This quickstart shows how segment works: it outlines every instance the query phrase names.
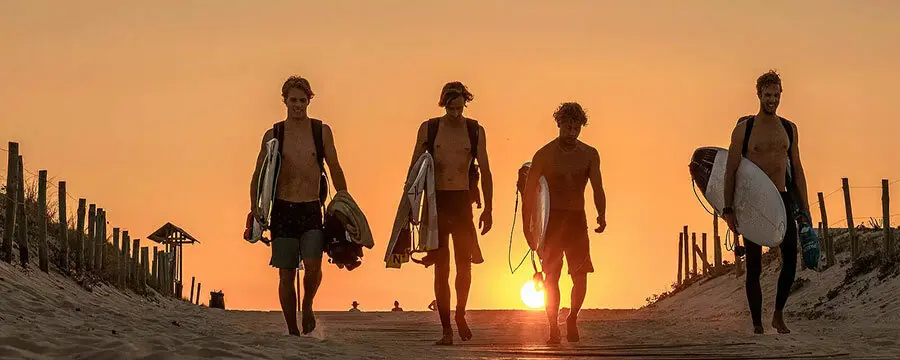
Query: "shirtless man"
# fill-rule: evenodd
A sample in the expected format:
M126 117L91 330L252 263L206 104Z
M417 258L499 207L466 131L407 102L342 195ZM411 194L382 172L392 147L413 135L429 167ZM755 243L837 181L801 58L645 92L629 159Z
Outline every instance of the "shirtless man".
M797 226L793 220L794 208L798 205L803 216L798 217L798 221L809 221L809 208L805 175L800 159L798 143L798 131L796 125L776 115L782 91L781 80L776 72L770 71L758 77L756 86L760 107L757 115L741 118L732 133L728 159L726 165L723 217L731 230L736 233L737 220L733 209L735 178L742 154L765 172L782 194L789 221L780 249L782 265L778 281L775 308L772 325L779 333L790 333L784 322L783 311L794 280L797 262ZM764 334L761 317L762 295L760 284L762 247L754 242L746 241L746 291L755 333ZM786 178L789 159L794 181L790 184ZM747 127L752 121L751 136L747 140ZM790 138L787 129L792 132Z
M434 291L442 326L443 335L436 345L453 345L453 334L450 319L450 249L449 240L452 234L456 268L456 287L457 301L455 317L460 337L465 342L473 337L465 319L466 306L471 282L471 264L483 261L476 252L477 234L473 221L472 196L469 190L477 184L470 184L470 166L474 166L472 156L472 147L468 127L477 125L477 166L481 173L484 207L479 222L482 236L492 228L492 178L486 150L485 129L462 115L467 103L474 97L461 82L450 82L443 87L438 104L447 111L444 116L423 122L419 129L410 169L427 148L429 122L439 127L433 144L434 150L436 200L439 238L439 249L429 253L423 261L435 263Z
M262 145L250 185L251 214L257 201L257 188L259 175L266 153L266 143L276 135L274 130L283 128L283 137L281 165L277 179L277 187L271 217L270 231L273 239L270 265L279 269L279 298L290 335L300 335L296 315L297 295L293 285L301 257L305 271L303 280L304 294L302 301L302 321L303 335L312 332L316 325L312 307L314 297L322 279L321 266L324 243L320 190L320 178L322 174L314 141L313 127L321 126L321 135L324 148L324 161L327 165L336 190L347 190L346 181L338 159L331 128L308 116L307 108L314 95L307 80L299 77L290 77L282 86L282 97L287 110L287 117L283 124L267 131L262 140Z
M548 344L558 344L560 340L558 321L560 298L559 282L564 254L568 264L568 273L572 277L571 310L567 318L567 341L578 342L577 317L585 299L587 287L587 274L594 271L591 263L584 194L589 179L592 185L595 205L598 215L596 233L604 232L606 225L606 200L602 182L598 150L578 140L581 129L587 122L587 115L578 103L562 103L553 115L559 128L558 137L537 151L532 160L532 166L527 175L525 199L535 196L541 175L546 178L550 193L550 212L543 251L539 254L546 277L544 283L547 315L550 327ZM535 211L531 201L524 201L523 213ZM529 244L536 243L529 238Z

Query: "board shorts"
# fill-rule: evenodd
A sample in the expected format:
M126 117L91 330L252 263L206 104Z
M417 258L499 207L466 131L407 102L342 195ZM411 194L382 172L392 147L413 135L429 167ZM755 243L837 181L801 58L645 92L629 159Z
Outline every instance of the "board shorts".
M562 269L564 254L568 265L568 274L573 275L590 273L594 272L591 259L586 214L584 210L564 210L551 208L546 233L544 248L541 255L542 265L545 272L560 273Z
M457 191L436 191L435 196L437 213L439 246L437 252L439 263L449 262L449 240L452 234L453 242L453 250L456 264L458 271L461 267L465 269L470 268L473 253L477 240L477 234L473 219L473 212L468 190L459 190Z
M272 245L272 255L270 261L271 266L281 269L297 269L300 264L300 259L307 260L322 259L324 248L323 218L321 206L318 201L296 203L283 200L274 199L270 229L273 240Z

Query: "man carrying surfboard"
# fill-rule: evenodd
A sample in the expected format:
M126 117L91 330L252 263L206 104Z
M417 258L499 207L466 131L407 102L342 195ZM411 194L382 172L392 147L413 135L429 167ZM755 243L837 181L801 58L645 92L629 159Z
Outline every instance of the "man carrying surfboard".
M797 265L797 225L794 220L795 208L799 206L799 220L804 227L810 222L806 180L800 157L798 142L798 131L796 125L776 114L782 92L781 78L775 71L770 71L757 78L756 88L761 107L756 115L742 117L733 131L726 164L724 204L722 215L731 230L737 235L737 219L734 209L736 174L742 155L755 164L766 173L781 194L788 220L784 238L779 245L782 263L777 285L777 291L772 326L780 333L790 333L784 321L783 311L793 284ZM762 240L746 239L746 291L755 333L760 334L765 332L761 321L762 295L760 284L762 247L758 243Z
M587 287L587 274L594 271L591 261L584 193L589 179L592 186L595 206L598 212L596 233L604 232L606 225L606 200L601 177L599 153L596 149L578 140L582 127L588 123L586 113L577 102L562 103L553 115L559 129L558 137L538 150L533 158L531 167L528 171L525 187L523 214L532 214L535 210L535 202L530 200L536 197L540 177L545 177L549 191L550 207L543 248L539 254L546 277L544 281L546 311L549 323L549 344L558 344L560 340L558 321L560 297L559 282L565 254L569 274L572 278L571 310L567 318L567 341L578 342L577 317L585 299ZM534 234L529 234L528 244L535 244ZM531 228L530 223L524 224L525 228ZM526 216L526 221L532 217Z
M292 76L283 85L281 94L287 110L287 118L265 133L250 187L251 212L255 218L260 216L256 213L260 170L266 156L266 144L273 138L278 139L281 147L281 161L277 176L269 230L273 238L270 265L279 269L279 298L290 335L301 335L296 319L297 295L293 285L301 257L305 271L303 281L304 293L302 301L302 334L308 334L317 326L312 309L313 300L322 279L321 266L324 243L322 206L328 185L324 180L324 164L327 163L335 189L339 191L347 189L345 178L339 162L331 128L320 120L310 118L307 113L308 106L314 95L308 81L304 78Z
M457 301L455 318L460 338L464 341L470 340L473 335L465 319L466 307L471 281L471 264L483 262L477 242L477 234L473 219L472 203L479 203L476 184L479 170L484 198L484 207L479 220L482 236L492 228L492 199L493 185L486 147L485 129L474 120L464 117L463 112L467 103L473 100L473 96L462 82L449 82L442 89L438 104L446 110L445 115L425 121L419 127L410 170L425 150L432 154L434 161L435 198L438 228L438 248L428 252L421 262L427 266L435 264L434 290L443 333L436 345L450 345L454 342L450 316L450 247L449 240L452 235L456 270L456 289Z

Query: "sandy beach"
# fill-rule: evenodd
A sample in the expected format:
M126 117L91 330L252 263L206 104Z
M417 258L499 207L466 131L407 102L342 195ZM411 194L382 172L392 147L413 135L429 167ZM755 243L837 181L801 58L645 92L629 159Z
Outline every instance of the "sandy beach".
M581 343L544 346L547 333L544 313L533 311L471 311L468 317L476 338L449 348L431 345L441 332L436 312L373 313L322 312L318 317L319 326L312 336L294 337L286 335L281 312L225 311L152 295L146 297L98 283L89 290L62 276L0 262L0 358L21 359L175 359L204 358L311 359L560 359L564 358L753 359L898 358L900 352L896 335L900 329L896 310L900 304L892 293L898 286L898 277L867 285L864 293L879 297L877 303L855 295L858 289L844 292L853 296L834 297L847 311L833 311L816 317L805 311L814 298L846 270L836 266L823 273L800 271L797 278L818 276L795 294L789 320L794 332L788 335L752 335L740 278L726 275L695 285L648 308L636 310L585 310L580 318ZM767 310L771 305L775 266L768 266L763 279Z

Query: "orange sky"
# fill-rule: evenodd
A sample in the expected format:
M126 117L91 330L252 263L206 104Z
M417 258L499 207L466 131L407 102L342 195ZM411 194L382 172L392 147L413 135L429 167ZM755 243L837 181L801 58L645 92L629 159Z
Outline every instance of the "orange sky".
M171 1L124 5L118 1L56 2L33 0L0 3L0 141L19 141L28 169L48 169L51 177L68 180L69 191L107 209L109 222L143 238L168 220L180 225L203 242L186 250L185 277L197 276L204 290L223 289L231 309L277 309L276 272L268 266L269 248L241 240L248 203L248 184L262 133L285 115L279 87L291 73L308 77L316 94L309 112L332 125L350 190L367 215L377 240L375 250L367 252L362 267L350 273L327 264L316 307L320 310L345 310L354 299L365 309L388 309L396 298L406 309L422 309L433 299L432 270L412 264L400 271L384 269L382 258L419 122L442 113L435 103L445 81L463 80L476 96L466 112L485 126L495 185L495 229L481 240L487 263L475 266L470 308L525 308L517 294L531 272L526 269L510 276L506 258L517 168L556 133L551 113L561 101L577 100L587 108L591 121L581 138L599 149L609 205L607 233L591 236L596 273L590 277L586 308L639 307L647 296L665 289L675 278L677 234L683 224L708 232L712 222L692 194L687 164L694 148L709 145L725 146L736 118L757 111L754 78L771 67L783 73L784 91L780 113L796 122L811 194L839 188L841 176L850 176L852 185L878 185L881 178L900 179L896 142L900 75L898 1L752 1L630 2L456 1L452 2L362 1L313 2ZM880 215L880 190L853 190L856 216ZM839 195L828 199L832 221L844 217ZM515 258L527 248L517 229L513 251ZM563 280L563 302L567 305L570 280Z

